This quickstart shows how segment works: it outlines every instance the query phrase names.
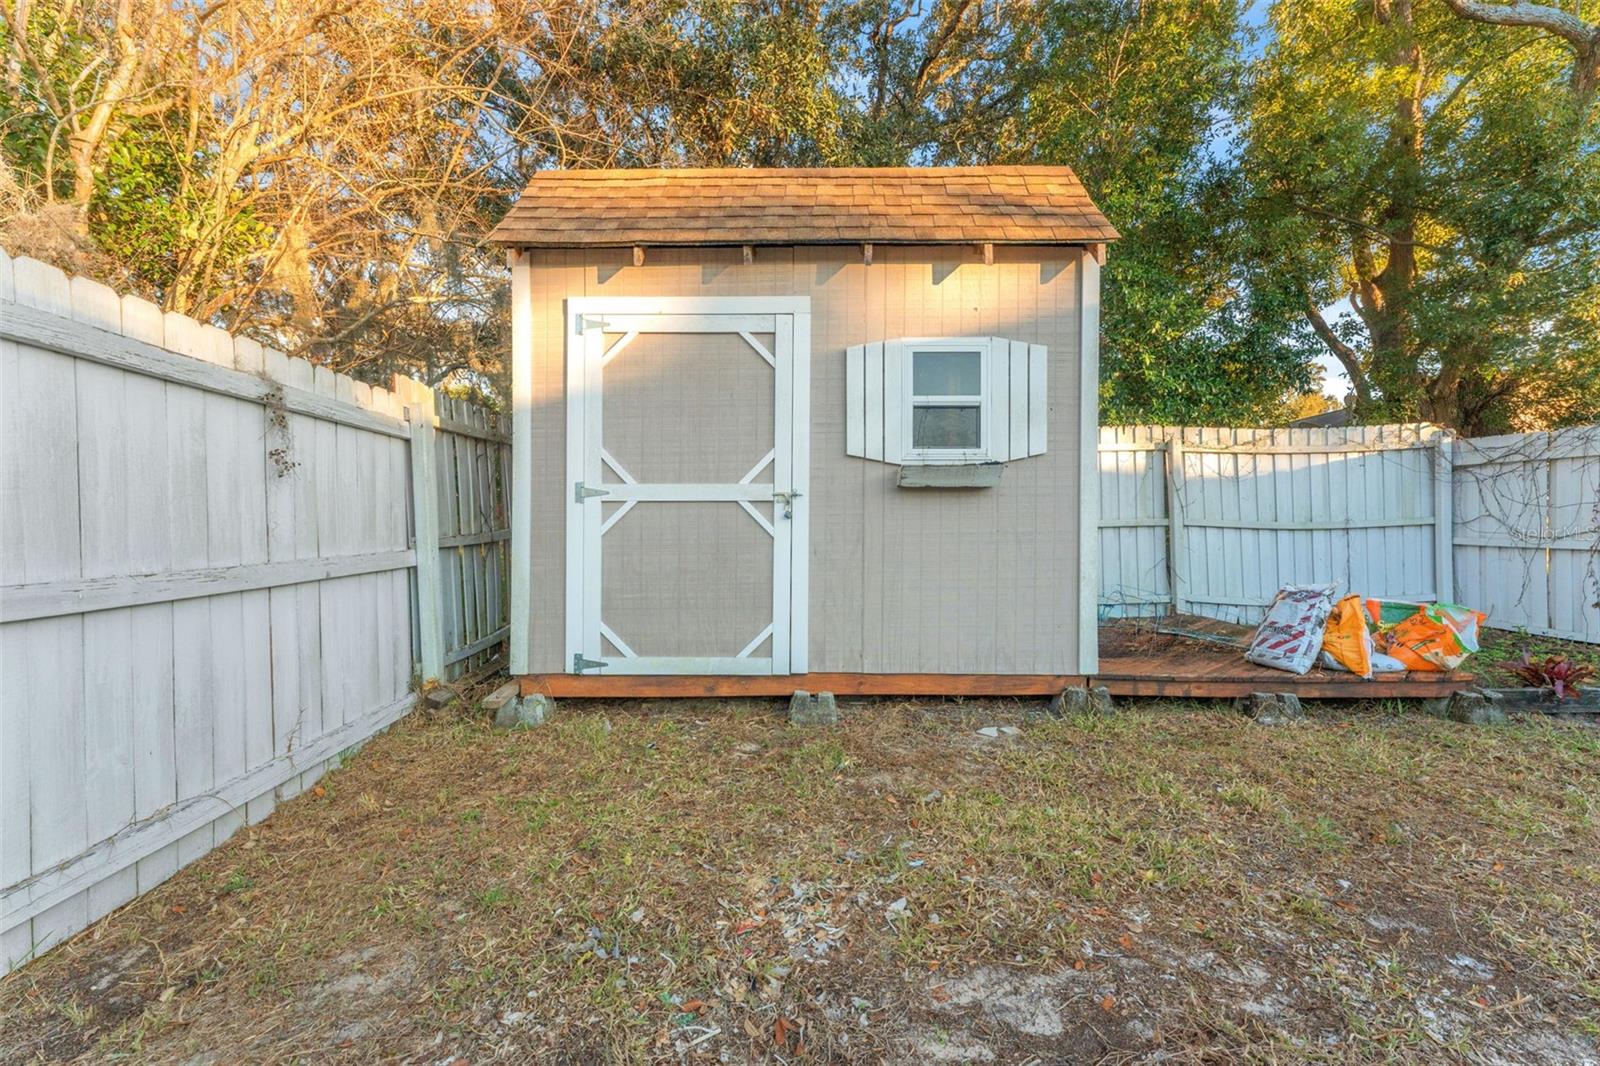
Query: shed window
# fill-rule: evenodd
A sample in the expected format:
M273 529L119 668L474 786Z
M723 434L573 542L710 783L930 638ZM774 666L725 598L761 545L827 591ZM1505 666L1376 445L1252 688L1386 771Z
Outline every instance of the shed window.
M913 349L911 353L911 448L913 452L978 452L984 447L982 438L984 390L984 353L974 350Z
M896 464L964 464L1022 459L1045 452L1048 430L1047 350L1040 344L997 337L948 337L940 338L898 338L850 346L846 352L846 450L849 455Z

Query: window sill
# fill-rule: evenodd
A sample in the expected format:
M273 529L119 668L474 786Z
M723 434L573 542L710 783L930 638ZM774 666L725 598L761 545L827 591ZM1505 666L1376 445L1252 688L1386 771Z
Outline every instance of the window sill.
M899 467L897 487L907 489L973 489L994 487L1000 484L1005 464L1000 462L951 464L906 464Z

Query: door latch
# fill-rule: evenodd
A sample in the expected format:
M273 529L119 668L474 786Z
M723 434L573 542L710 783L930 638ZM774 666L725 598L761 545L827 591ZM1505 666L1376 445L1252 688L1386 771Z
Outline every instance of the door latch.
M609 491L603 488L588 487L583 481L575 482L574 491L574 498L577 503L583 503L587 498L600 497L609 495Z
M574 653L572 671L577 674L582 674L585 670L603 668L610 665L604 661L587 659L580 653Z
M793 501L803 496L803 492L794 491L790 492L773 492L774 501L782 501L782 517L786 519L792 519L793 513Z

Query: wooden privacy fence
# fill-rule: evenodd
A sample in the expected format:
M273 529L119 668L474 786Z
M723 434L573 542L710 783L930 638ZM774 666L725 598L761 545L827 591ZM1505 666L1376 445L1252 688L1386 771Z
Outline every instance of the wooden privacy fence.
M1595 576L1600 519L1600 427L1462 442L1434 425L1411 424L1321 429L1234 429L1145 426L1101 428L1099 452L1101 527L1100 613L1102 618L1186 612L1254 625L1281 584L1331 582L1362 594L1409 600L1452 600L1487 610L1495 626L1600 642L1600 583Z
M150 888L315 781L340 754L400 717L411 705L415 672L436 677L482 658L504 626L502 537L505 510L500 426L487 415L403 381L395 393L369 386L34 261L0 257L0 631L0 973ZM417 585L428 587L432 611L414 610ZM429 629L432 655L412 656Z
M1496 624L1577 640L1600 642L1600 425L1553 432L1500 436L1457 441L1455 452L1454 540L1457 599L1489 611Z

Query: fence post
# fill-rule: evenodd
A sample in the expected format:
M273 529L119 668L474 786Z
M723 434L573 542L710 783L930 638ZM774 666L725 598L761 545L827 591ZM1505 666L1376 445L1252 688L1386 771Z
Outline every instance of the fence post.
M441 614L438 494L435 469L434 391L419 382L407 378L407 419L411 426L410 449L417 581L418 625L421 660L419 665L421 681L425 684L442 676L444 667Z
M1168 567L1169 583L1173 613L1187 613L1189 605L1186 595L1186 581L1184 571L1185 533L1183 507L1184 454L1181 436L1172 436L1166 441L1164 455L1168 521Z
M1434 439L1433 472L1435 532L1435 600L1441 602L1454 602L1453 571L1454 559L1453 472L1452 435L1449 430L1440 429Z

